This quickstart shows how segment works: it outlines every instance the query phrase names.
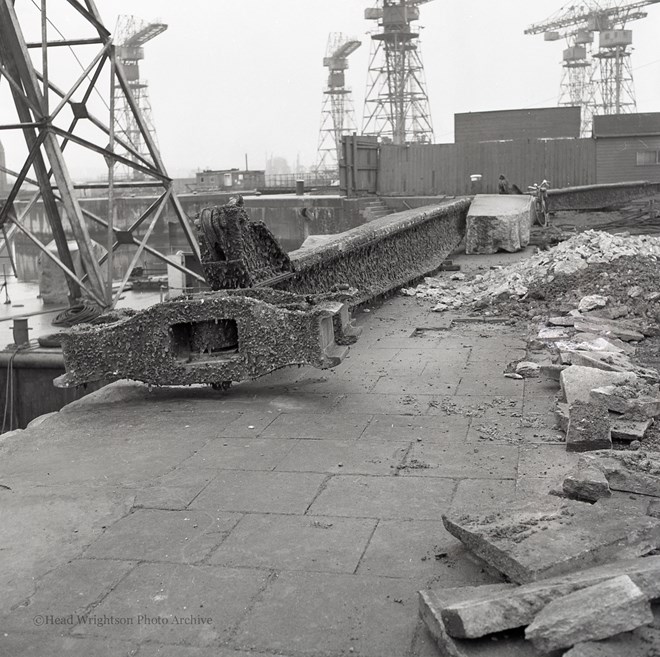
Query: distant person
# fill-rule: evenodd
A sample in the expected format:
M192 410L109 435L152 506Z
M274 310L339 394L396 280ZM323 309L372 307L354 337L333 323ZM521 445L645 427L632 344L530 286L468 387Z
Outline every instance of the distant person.
M522 192L518 186L514 184L511 184L502 173L499 177L499 181L498 188L499 194L522 194Z

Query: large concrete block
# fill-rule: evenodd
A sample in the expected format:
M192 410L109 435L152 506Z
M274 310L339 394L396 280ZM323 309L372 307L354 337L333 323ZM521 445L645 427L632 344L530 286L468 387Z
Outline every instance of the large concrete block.
M491 254L501 250L515 252L520 250L529 244L532 215L532 200L530 196L524 195L477 195L473 201L467 216L466 253L471 254Z
M591 502L595 502L602 498L611 497L611 490L604 473L595 466L579 468L565 476L562 487L564 492L570 497Z
M660 546L660 520L637 514L612 514L609 509L578 502L554 500L500 506L497 510L468 513L455 512L443 515L443 522L449 532L464 543L468 549L515 582L526 583L612 561L643 556Z
M644 558L625 560L525 585L500 584L420 591L420 608L424 617L432 616L445 627L447 634L456 639L473 639L529 625L543 608L552 601L574 592L626 574L642 591L649 600L660 597L660 556L653 556Z
M532 643L523 639L522 635L515 633L497 635L497 643L489 636L472 639L461 639L452 637L447 631L442 616L435 605L435 601L428 591L421 591L419 613L429 632L434 639L439 649L439 654L445 657L505 657L550 657L539 652ZM487 586L492 590L499 587L507 591L511 585L503 584Z
M547 652L570 647L580 642L604 639L629 631L653 622L653 616L648 599L626 574L575 592L549 603L526 629L525 635L539 650Z
M610 449L612 445L611 431L609 414L605 406L599 404L576 401L569 407L569 420L566 438L566 449L570 452L581 452L605 449Z
M587 479L589 472L595 472L605 477L611 490L625 492L653 497L660 497L660 459L653 454L640 451L633 452L627 451L603 451L583 455L578 463L578 470Z
M562 371L560 378L560 382L563 394L569 406L577 401L591 402L591 390L603 386L630 383L637 381L637 376L633 373L609 372L591 367L573 365Z

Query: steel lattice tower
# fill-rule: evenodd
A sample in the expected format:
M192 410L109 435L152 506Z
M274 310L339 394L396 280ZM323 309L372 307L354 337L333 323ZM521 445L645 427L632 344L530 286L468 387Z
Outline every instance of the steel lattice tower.
M433 141L433 131L429 100L426 88L423 63L419 46L419 33L413 29L413 23L419 20L419 5L431 0L378 0L377 7L365 10L365 19L378 21L379 31L371 35L372 45L364 107L363 134L377 136L395 144L418 143L429 143Z
M324 97L321 116L321 124L319 138L317 171L321 173L337 174L341 157L342 137L347 134L351 134L356 131L353 103L350 88L346 87L345 72L348 67L348 56L360 47L361 43L355 39L350 39L339 33L334 33L329 36L327 49L323 64L329 70L327 86L323 93Z
M560 89L559 106L582 106L580 135L584 137L589 136L592 130L596 89L596 69L592 55L593 33L583 30L579 31L566 37L567 47L563 54L563 71Z
M163 32L167 29L167 25L159 22L147 23L133 16L124 15L118 18L116 27L117 59L124 69L132 95L154 143L158 145L148 90L148 83L140 77L139 63L144 57L144 44ZM140 155L147 156L149 152L134 112L120 86L115 85L115 127L117 134L130 144ZM140 172L127 166L118 168L117 179L128 178L136 180L143 178ZM124 152L131 159L136 159Z
M569 4L547 20L533 25L524 32L528 34L544 34L545 41L558 41L563 35L567 40L569 46L564 52L563 73L559 105L580 105L582 109L582 136L589 136L594 114L614 114L635 112L637 107L633 80L631 60L632 31L625 28L629 23L647 17L646 7L660 2L660 0L583 0L578 3ZM596 33L598 33L598 46L593 45Z
M631 59L632 31L620 29L610 32L611 36L608 40L603 38L608 33L601 33L599 52L593 56L599 61L600 75L600 101L599 110L606 114L633 113L637 110Z

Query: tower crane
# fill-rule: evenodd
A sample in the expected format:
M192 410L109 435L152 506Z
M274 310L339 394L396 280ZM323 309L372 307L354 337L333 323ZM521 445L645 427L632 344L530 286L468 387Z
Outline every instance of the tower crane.
M329 36L327 50L322 64L328 69L328 77L327 86L324 93L318 151L317 172L338 175L338 165L341 155L342 136L356 131L354 112L350 88L346 86L345 72L348 68L348 57L361 46L361 42L356 39L348 38L340 33L334 33Z
M123 15L118 18L115 31L117 46L117 61L123 68L131 92L154 143L158 143L154 126L147 82L140 77L139 62L144 59L144 45L166 30L168 26L161 22L147 23L133 16ZM147 157L149 152L136 117L118 83L114 90L115 102L115 121L117 133L123 137L139 154ZM142 178L140 172L129 167L123 167L124 178L130 176L134 180ZM121 171L117 178L123 177Z
M582 135L590 134L594 113L608 114L629 113L637 110L631 63L632 30L626 28L629 23L646 18L649 13L644 9L651 5L660 3L660 0L610 0L608 4L594 0L584 0L566 6L544 21L531 25L524 33L530 35L543 34L546 41L555 41L565 38L568 47L563 52L563 72L559 102L560 105L577 105L582 107ZM598 33L598 45L595 44L595 33Z
M365 9L365 18L377 22L379 30L371 34L372 46L364 108L363 134L377 136L395 144L433 142L433 128L422 59L419 46L419 30L412 25L420 18L419 6L432 0L378 0L376 7Z

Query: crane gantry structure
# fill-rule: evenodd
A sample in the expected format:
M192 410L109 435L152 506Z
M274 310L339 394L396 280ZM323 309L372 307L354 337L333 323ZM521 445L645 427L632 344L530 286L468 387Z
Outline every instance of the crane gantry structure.
M19 170L8 172L15 180L6 200L0 205L0 249L4 248L12 235L20 232L65 273L72 305L85 297L103 308L112 307L118 301L141 254L146 252L202 282L204 277L150 246L148 242L159 220L168 208L179 222L191 250L200 259L199 248L192 226L175 193L173 181L168 175L156 144L134 95L126 68L118 57L111 33L106 27L93 0L53 0L29 3L0 0L0 78L8 83L15 111L10 121L4 122L9 110L6 103L2 107L0 130L21 132L26 146L26 155ZM116 217L115 190L121 188L145 188L155 192L155 200L137 217ZM115 105L119 89L146 148L146 153L141 152L116 129ZM67 162L70 150L94 167L107 169L107 182L74 184ZM41 202L57 251L57 256L25 223L25 219L37 202ZM81 206L78 190L102 188L108 197L105 216ZM119 247L129 247L134 252L116 293L112 288L113 255ZM115 166L125 166L140 172L141 180L115 181ZM92 225L105 237L106 252L99 258L90 233ZM75 241L83 267L75 268L68 241L71 235ZM39 189L28 201L18 200L24 185ZM54 22L55 15L62 24L66 36ZM37 8L38 22L28 11Z
M420 18L419 6L431 0L378 0L375 7L366 9L364 18L377 22L379 30L371 34L372 44L364 108L363 134L377 137L395 144L418 143L429 143L433 141L433 127L419 42L419 30L412 25Z
M167 29L167 25L161 22L147 23L134 16L123 15L118 18L115 30L115 37L117 53L117 61L122 65L130 89L147 129L154 143L158 143L152 115L152 110L148 90L148 83L141 77L139 64L144 58L144 45ZM140 155L148 157L149 152L140 127L121 87L118 83L114 89L115 102L115 129ZM133 167L119 166L117 173L117 178L143 179L143 174ZM124 150L123 154L132 159L129 153Z
M560 105L580 106L582 110L582 121L581 132L583 136L590 136L594 114L608 114L631 113L637 109L631 60L632 30L626 28L630 23L647 17L646 7L660 3L660 0L582 0L582 2L569 4L544 21L531 25L524 33L532 35L543 34L546 41L566 40L567 46L563 53L563 71L559 101ZM594 43L597 32L598 44Z
M356 39L349 38L341 33L333 33L329 36L326 54L322 63L328 70L328 81L324 92L319 139L317 169L318 174L337 174L341 157L342 137L347 134L351 134L356 131L353 103L350 88L346 86L345 72L348 68L348 57L361 46L361 42Z

